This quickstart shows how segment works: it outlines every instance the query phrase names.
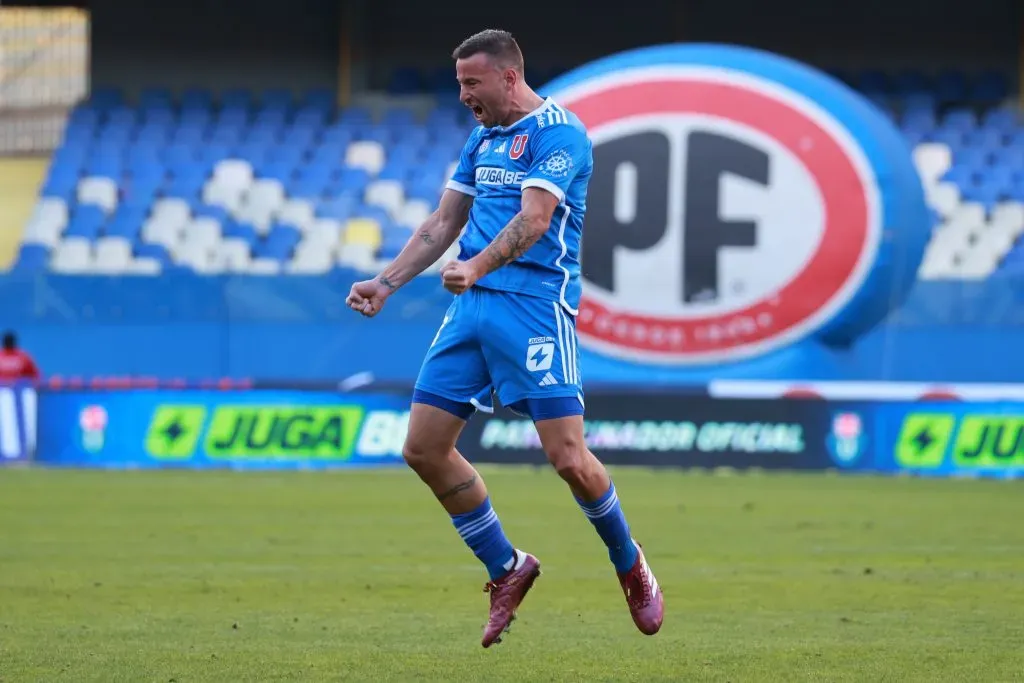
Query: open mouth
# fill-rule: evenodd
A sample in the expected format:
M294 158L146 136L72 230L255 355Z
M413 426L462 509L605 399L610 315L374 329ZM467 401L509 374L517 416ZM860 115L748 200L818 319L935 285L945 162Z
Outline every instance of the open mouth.
M471 110L474 116L477 120L481 120L484 112L482 107L474 105L475 106L471 106Z

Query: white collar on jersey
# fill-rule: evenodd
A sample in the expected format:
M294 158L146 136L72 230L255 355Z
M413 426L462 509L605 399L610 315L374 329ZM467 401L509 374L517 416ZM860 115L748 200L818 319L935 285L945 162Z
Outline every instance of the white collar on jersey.
M501 134L511 129L529 119L542 113L550 106L555 104L553 100L548 96L537 108L524 116L509 126L496 126L485 131L494 134Z

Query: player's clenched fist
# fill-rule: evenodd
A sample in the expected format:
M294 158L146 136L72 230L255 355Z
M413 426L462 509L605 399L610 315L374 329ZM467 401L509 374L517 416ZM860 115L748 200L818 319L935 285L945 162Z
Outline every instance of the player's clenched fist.
M354 283L346 300L347 306L367 317L372 317L380 312L391 290L378 280L374 279Z
M473 286L479 277L473 268L468 262L450 261L441 269L442 282L445 289L457 295L461 294Z

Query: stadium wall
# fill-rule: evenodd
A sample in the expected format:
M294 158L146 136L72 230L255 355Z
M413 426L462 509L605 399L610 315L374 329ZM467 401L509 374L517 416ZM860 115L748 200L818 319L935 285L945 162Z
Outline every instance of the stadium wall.
M366 370L387 381L411 382L451 298L432 277L418 278L391 301L383 313L371 322L346 310L342 300L358 273L341 270L324 277L202 277L179 275L157 278L58 276L35 277L7 275L0 278L0 306L4 311L4 324L18 331L25 347L37 357L45 374L70 376L127 375L197 379L222 376L285 380L334 381ZM587 383L683 385L722 377L776 379L864 379L897 381L1024 382L1024 306L1024 281L995 277L979 282L918 282L905 305L849 348L809 351L799 345L768 357L724 368L720 366L685 369L631 364L584 349L581 364Z
M14 260L23 235L24 226L28 220L35 204L38 191L45 176L50 161L45 158L0 158L0 269L7 269Z

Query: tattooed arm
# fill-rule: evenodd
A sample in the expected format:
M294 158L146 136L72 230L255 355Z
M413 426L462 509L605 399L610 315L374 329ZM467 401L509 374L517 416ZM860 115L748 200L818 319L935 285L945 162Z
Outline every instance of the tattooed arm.
M527 252L543 235L547 231L554 211L560 200L549 191L536 187L528 187L523 190L521 209L489 245L486 249L467 262L477 280L508 263L514 261Z
M377 277L377 281L393 292L438 260L457 238L461 230L466 223L474 198L468 195L449 189L444 192L437 210L431 214L417 231L409 240L401 252Z

